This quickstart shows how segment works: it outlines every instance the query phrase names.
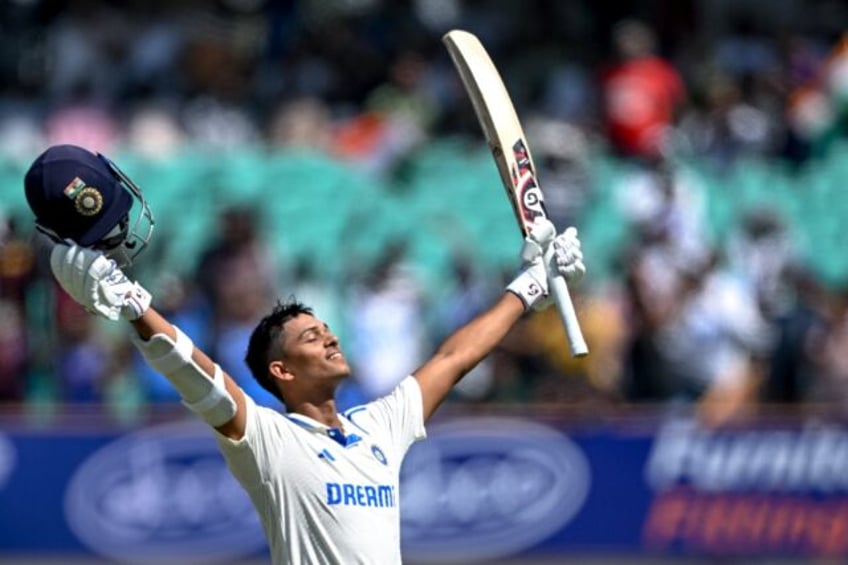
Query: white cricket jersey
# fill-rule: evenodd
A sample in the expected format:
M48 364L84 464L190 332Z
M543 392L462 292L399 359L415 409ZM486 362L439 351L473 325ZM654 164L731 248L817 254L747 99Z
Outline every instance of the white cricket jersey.
M217 433L218 442L231 471L249 495L261 519L274 564L401 564L400 541L399 474L403 458L412 443L425 437L421 391L414 377L407 377L389 395L339 415L344 430L334 430L301 414L285 414L257 405L248 396L246 430L243 438L235 442Z

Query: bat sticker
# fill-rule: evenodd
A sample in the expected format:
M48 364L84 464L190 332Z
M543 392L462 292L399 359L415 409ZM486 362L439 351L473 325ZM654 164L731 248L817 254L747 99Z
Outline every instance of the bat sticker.
M513 182L518 191L519 197L518 202L522 216L528 224L534 223L537 217L548 217L544 204L542 192L537 182L531 159L522 139L518 139L513 146L513 154L515 158L515 166L512 171Z

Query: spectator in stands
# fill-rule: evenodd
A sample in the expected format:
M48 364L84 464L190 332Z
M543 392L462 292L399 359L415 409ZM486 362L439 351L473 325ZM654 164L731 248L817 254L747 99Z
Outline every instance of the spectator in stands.
M804 357L808 366L812 370L804 392L803 400L832 414L843 416L848 415L848 290L843 286L825 294L825 300L820 303L820 314L807 333L804 345Z
M786 277L793 296L788 308L775 320L776 340L769 359L768 372L761 391L762 402L787 406L801 406L822 391L826 387L816 386L817 393L810 396L820 365L814 358L827 333L829 293L820 279L808 269L798 266L790 270Z
M27 373L32 353L28 332L28 317L27 294L35 277L35 260L33 248L18 234L15 222L0 211L0 402L21 401L24 397Z
M47 143L51 145L62 143L69 143L89 147L94 151L106 153L113 153L121 137L121 125L118 118L107 105L95 98L95 92L85 89L74 92L74 98L56 108L48 117L45 124L46 138Z
M472 256L466 256L457 249L452 257L450 275L445 285L439 285L439 294L431 297L432 308L428 308L429 312L430 343L441 343L451 332L453 328L463 326L485 310L486 306L498 291L498 287L491 285L489 279L481 276ZM491 393L494 385L494 373L493 360L488 358L483 360L464 377L454 388L452 398L475 402L486 399Z
M662 234L653 234L652 239L643 237L629 263L628 291L635 336L629 352L630 367L629 395L633 400L676 401L695 405L699 416L709 425L718 425L748 414L756 404L758 390L763 377L763 362L771 349L773 337L770 327L760 315L752 289L721 266L717 252L705 247L698 253L693 249L682 255L664 245Z
M680 109L686 98L685 88L681 77L672 64L658 54L654 31L642 21L628 19L619 23L613 31L613 48L617 60L602 74L601 81L605 130L612 148L622 156L652 159L669 154L672 133Z
M108 383L113 366L109 345L98 331L97 321L89 313L85 311L65 293L59 291L57 286L54 294L56 308L57 342L53 358L54 371L56 382L54 399L61 403L105 404Z
M619 285L614 283L594 285L592 293L584 293L578 288L570 289L571 297L579 313L580 323L584 336L591 349L591 354L581 358L573 357L567 345L567 340L559 314L554 310L541 312L526 322L527 337L537 345L532 352L547 368L543 373L548 377L538 382L534 390L533 399L540 402L561 402L581 405L581 409L600 404L608 405L621 402L623 397L624 361L629 335L625 309Z
M351 364L356 368L354 374L359 375L356 382L360 387L363 400L371 400L384 394L396 386L400 375L404 375L424 360L427 343L426 328L423 317L422 291L416 278L410 269L405 242L396 241L387 244L376 264L371 267L353 293L348 303L356 307L347 315L351 342L348 347Z
M576 224L584 214L583 208L591 198L594 186L591 169L589 140L583 130L563 120L552 119L543 115L535 115L526 120L526 132L528 139L532 140L534 161L537 167L538 177L544 181L545 203L551 220L557 225L569 225Z
M222 210L219 224L222 230L202 253L195 276L195 281L211 308L211 349L221 366L261 403L275 403L275 399L258 385L243 362L244 353L255 321L274 299L276 290L275 282L276 278L275 264L266 242L258 228L258 218L253 208L233 207Z
M283 102L277 106L273 112L268 133L268 142L272 148L296 152L307 151L326 153L330 150L333 127L329 106L318 98L305 97Z
M707 237L706 228L706 214L707 195L703 186L683 167L668 159L657 158L643 161L639 167L623 169L615 181L613 198L622 216L636 230L648 234L654 234L662 240L664 249L684 256L690 249L698 251Z
M848 133L848 71L848 34L844 34L832 47L826 57L822 57L815 74L807 81L800 84L795 84L786 104L786 109L790 143L787 149L786 157L801 162L812 156L824 154L837 141L844 139Z
M739 83L730 77L718 75L710 78L704 88L703 103L700 107L690 106L680 121L680 132L690 151L709 161L721 171L726 172L741 158L753 158L773 155L781 144L781 120L756 102L751 83Z
M126 125L126 144L129 149L141 157L154 162L165 162L181 152L186 146L186 136L180 125L173 109L165 105L143 104L137 107L129 114Z
M796 299L792 286L791 274L799 267L800 257L797 245L790 230L781 214L776 210L763 207L742 212L740 225L728 237L726 247L729 267L737 274L745 278L756 294L756 303L765 319L772 321L787 314Z
M431 137L433 126L439 115L439 109L429 84L431 69L430 61L415 51L401 51L392 61L388 78L369 92L363 103L363 111L341 127L335 141L335 151L363 167L366 171L379 176L391 176L399 165L413 152Z
M0 403L9 402L18 402L24 399L24 392L29 362L29 351L27 345L27 329L18 305L8 300L0 298Z

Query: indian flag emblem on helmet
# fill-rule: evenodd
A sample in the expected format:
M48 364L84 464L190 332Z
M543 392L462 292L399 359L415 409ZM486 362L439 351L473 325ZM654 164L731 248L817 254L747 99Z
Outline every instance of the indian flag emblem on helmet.
M103 197L99 190L90 186L86 186L80 190L74 199L75 208L78 213L84 216L93 216L99 213L103 206Z
M75 177L65 188L63 192L69 198L73 200L86 186L85 182L81 179L79 177Z

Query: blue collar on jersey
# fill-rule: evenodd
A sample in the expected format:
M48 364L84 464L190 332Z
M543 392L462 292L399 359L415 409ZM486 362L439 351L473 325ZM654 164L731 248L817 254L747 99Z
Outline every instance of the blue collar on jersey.
M357 434L352 433L345 436L343 430L335 427L329 427L304 415L295 413L287 413L285 417L300 426L312 432L324 434L344 447L348 447L362 440L362 437Z

